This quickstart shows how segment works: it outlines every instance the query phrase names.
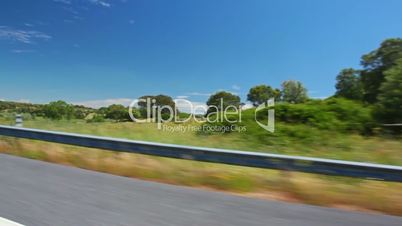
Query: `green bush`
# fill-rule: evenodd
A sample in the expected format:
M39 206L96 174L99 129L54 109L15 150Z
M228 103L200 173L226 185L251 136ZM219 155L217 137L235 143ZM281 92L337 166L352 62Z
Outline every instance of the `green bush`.
M70 119L73 117L74 113L74 109L72 105L67 103L63 101L54 101L56 102L51 102L48 104L44 106L43 111L45 117L55 120L66 119Z
M95 123L104 122L105 120L105 118L101 115L95 114L97 115L95 115L91 118L86 120L87 123Z
M371 115L372 110L371 107L363 105L362 103L356 101L339 98L330 98L326 100L311 100L302 104L294 104L281 102L276 104L275 108L275 117L277 125L290 125L288 126L306 125L313 128L324 130L329 130L341 132L357 132L363 134L370 134L372 131L375 125L374 121ZM264 131L259 127L255 121L255 118L261 122L267 121L268 113L268 109L259 110L254 116L255 109L250 109L242 112L242 122L234 124L247 126L248 133L252 133L258 130ZM293 136L304 136L300 131L288 130L288 135ZM225 122L219 122L215 123L208 123L208 125L229 126L233 123Z
M359 102L340 98L330 98L326 100L313 100L303 104L295 104L279 103L275 108L275 116L278 121L287 123L306 124L321 129L340 131L342 132L349 131L356 131L365 134L370 133L375 125L371 113L372 109L368 106L366 106ZM264 115L262 111L261 115Z
M368 134L371 133L376 124L372 116L372 112L373 110L372 106L368 106L356 101L349 100L340 98L331 98L324 101L327 111L334 112L336 115L337 119L341 122L343 130L352 131L358 131L364 134Z

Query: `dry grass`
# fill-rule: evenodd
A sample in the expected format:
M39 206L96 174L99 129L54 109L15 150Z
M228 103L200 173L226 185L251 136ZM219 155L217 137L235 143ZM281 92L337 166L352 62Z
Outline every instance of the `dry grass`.
M274 170L258 169L243 167L165 158L125 153L118 153L101 150L77 147L73 146L11 138L0 138L0 152L35 159L114 174L129 177L157 181L174 184L227 191L247 196L306 203L317 205L337 207L348 209L372 211L402 216L402 184L340 177L330 177L303 173L283 172Z

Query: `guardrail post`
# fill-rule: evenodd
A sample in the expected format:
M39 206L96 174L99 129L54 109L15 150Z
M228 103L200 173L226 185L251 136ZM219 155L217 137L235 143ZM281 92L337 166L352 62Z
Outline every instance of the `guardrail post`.
M18 127L23 127L23 118L22 114L17 114L16 117L15 126Z

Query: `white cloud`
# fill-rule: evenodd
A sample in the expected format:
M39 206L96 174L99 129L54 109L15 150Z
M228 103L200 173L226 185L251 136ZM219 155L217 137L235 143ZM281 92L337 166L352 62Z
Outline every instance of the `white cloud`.
M20 100L15 100L15 102L24 103L30 103L32 102L28 99L18 99Z
M31 53L35 52L35 50L27 49L15 49L10 51L13 53L19 54L26 53Z
M313 99L326 99L330 97L331 96L318 96L314 97L310 97Z
M212 94L210 93L206 93L194 92L190 92L192 93L188 93L188 95L193 96L209 96Z
M87 0L87 1L96 5L102 6L105 7L111 7L111 4L104 0ZM69 5L73 4L72 3L72 0L52 0L55 2L64 4Z
M91 3L105 7L111 7L111 4L105 1L101 0L89 0Z
M123 98L118 98L114 99L92 100L86 101L72 102L72 104L77 105L82 105L87 107L96 108L105 107L109 106L113 104L120 104L125 106L129 106L132 102L135 99ZM176 104L176 105L179 111L188 113L201 114L205 114L207 107L206 103L201 102L187 101L189 102L179 101Z
M46 41L51 39L52 37L51 36L41 32L32 30L21 30L10 28L6 26L0 26L0 39L6 39L21 42L27 44L35 43L34 42L34 40L39 40Z
M239 86L235 84L233 86L232 84L232 89L235 90L240 90L240 86Z
M177 107L179 111L187 113L198 114L205 114L207 109L207 105L205 103L201 102L187 101L189 102L179 101L177 102L176 103L176 107Z
M176 96L177 99L185 99L189 98L189 96L183 95L179 95L181 96Z
M241 107L242 110L246 110L255 107L250 103L244 103L246 104Z
M66 4L71 4L71 0L52 0L55 2Z
M30 103L32 102L28 99L23 99L13 100L9 100L1 98L0 97L0 101L7 101L11 102L26 103Z
M125 98L115 98L117 99L113 99L95 100L83 101L77 102L73 102L73 104L78 105L82 105L87 107L96 108L105 107L109 106L113 104L120 104L125 106L129 106L133 99Z

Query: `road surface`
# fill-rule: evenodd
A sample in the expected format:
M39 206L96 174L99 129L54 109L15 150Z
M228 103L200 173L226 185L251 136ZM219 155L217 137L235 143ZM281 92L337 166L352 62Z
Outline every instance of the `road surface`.
M402 225L402 218L398 217L345 211L335 209L255 199L235 196L218 192L205 191L191 188L170 185L127 178L27 159L0 154L0 217L25 225L42 226L61 226L65 225L74 226L87 225L100 226L127 225L150 226L243 226L366 226L394 225L398 226Z

